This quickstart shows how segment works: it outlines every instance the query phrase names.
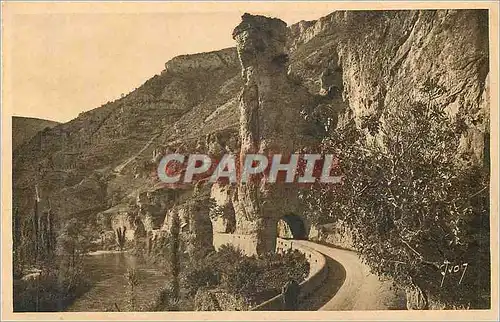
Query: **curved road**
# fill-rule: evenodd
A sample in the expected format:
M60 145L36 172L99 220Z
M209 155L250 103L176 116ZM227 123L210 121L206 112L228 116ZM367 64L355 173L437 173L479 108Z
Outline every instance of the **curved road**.
M304 245L317 251L323 254L327 257L327 263L329 272L323 286L317 290L315 295L303 304L304 309L314 309L331 311L344 310L373 310L406 309L405 296L401 291L395 291L390 281L383 281L379 279L377 275L372 274L367 266L363 264L355 252L334 248L309 241L299 241Z

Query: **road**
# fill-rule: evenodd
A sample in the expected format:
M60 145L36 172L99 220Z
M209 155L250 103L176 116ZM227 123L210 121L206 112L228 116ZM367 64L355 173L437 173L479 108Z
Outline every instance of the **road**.
M323 254L327 257L327 263L329 270L329 274L323 286L318 290L313 299L311 299L302 304L304 309L314 309L330 311L349 310L373 310L406 309L405 297L401 291L394 290L391 282L380 280L377 275L372 274L367 266L363 264L355 252L334 248L309 241L299 241L306 246L314 249Z

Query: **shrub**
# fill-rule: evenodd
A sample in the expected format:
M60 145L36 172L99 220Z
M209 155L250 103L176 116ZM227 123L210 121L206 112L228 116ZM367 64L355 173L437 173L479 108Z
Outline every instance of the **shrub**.
M289 250L284 253L269 253L262 255L258 258L260 266L265 268L262 274L257 281L257 291L262 292L272 290L277 293L281 290L282 286L292 279L299 282L303 281L309 275L309 264L303 254L296 250Z
M216 269L220 268L224 268L228 263L235 263L241 260L245 256L241 250L236 248L231 245L222 245L218 250L218 251L213 253L207 257L207 261L209 265Z

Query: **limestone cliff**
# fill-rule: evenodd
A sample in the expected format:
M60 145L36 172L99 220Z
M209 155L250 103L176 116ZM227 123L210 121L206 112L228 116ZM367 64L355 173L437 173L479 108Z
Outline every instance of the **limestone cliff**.
M170 208L166 213L164 222L161 228L162 231L170 232L174 223L178 220L180 233L179 235L187 253L192 259L197 260L201 259L214 249L213 242L213 228L209 212L212 205L212 201L209 197L208 191L204 194L195 189L192 195L186 194L186 200Z

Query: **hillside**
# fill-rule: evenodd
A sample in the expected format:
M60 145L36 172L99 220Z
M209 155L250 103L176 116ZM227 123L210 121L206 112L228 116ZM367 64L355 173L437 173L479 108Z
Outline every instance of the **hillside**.
M155 191L154 167L159 154L166 149L224 149L228 145L238 150L237 135L239 124L238 97L242 87L241 68L235 47L218 51L176 57L166 63L164 70L124 97L79 115L72 121L49 128L35 135L15 152L13 160L14 182L14 204L25 210L32 208L35 183L44 199L50 199L51 208L63 216L102 210L124 203L132 202L141 191ZM441 82L445 91L437 99L447 104L452 112L468 116L468 130L463 134L461 152L483 159L484 133L488 131L488 115L483 115L486 110L487 42L483 36L482 11L412 11L360 12L336 12L315 21L301 22L288 28L289 76L302 85L311 94L323 98L306 108L318 118L319 124L328 123L330 127L354 120L357 127L365 127L367 121L379 118L383 110L396 108L409 91L417 100L422 94L421 85L431 80ZM453 41L456 45L450 47L445 40ZM362 27L356 27L359 21L365 21ZM466 28L469 34L456 31Z
M196 140L206 141L204 137L215 130L222 132L225 128L234 132L237 128L238 117L235 111L235 99L240 87L239 68L235 49L231 48L215 52L177 57L166 63L164 70L124 97L87 112L81 113L76 119L39 133L14 154L14 203L22 209L30 209L36 183L43 200L50 200L51 208L64 217L105 209L134 200L138 191L154 190L154 169L147 167L154 163L155 151L164 150L167 145L196 144ZM213 112L218 117L210 117Z

